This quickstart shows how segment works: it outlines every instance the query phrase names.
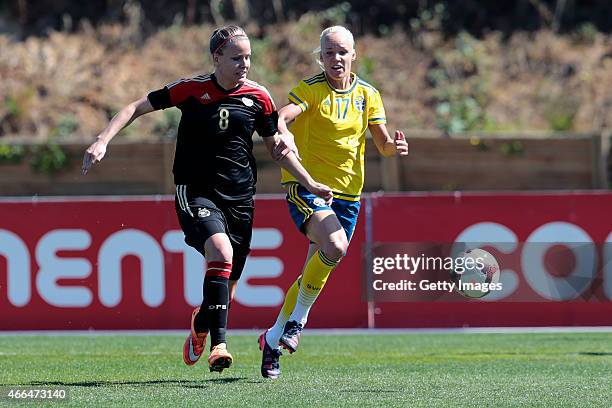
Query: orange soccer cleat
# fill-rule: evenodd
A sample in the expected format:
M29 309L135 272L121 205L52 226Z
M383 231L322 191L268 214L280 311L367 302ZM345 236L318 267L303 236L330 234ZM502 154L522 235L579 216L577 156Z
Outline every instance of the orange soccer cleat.
M225 369L230 367L233 361L233 357L227 350L226 343L221 343L211 348L212 349L208 359L209 366L210 372L214 371L221 372Z
M193 310L191 320L191 332L187 337L184 344L183 351L183 359L186 365L194 365L198 361L202 354L204 350L206 344L206 340L208 333L196 333L194 326L194 320L200 309L199 306Z

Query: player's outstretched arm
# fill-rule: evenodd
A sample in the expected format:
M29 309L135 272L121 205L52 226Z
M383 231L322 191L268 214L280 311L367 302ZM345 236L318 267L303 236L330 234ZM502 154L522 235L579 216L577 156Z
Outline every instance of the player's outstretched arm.
M117 135L120 131L126 127L134 120L140 116L155 110L148 100L147 96L143 96L142 98L129 104L120 110L111 120L105 129L97 136L96 141L89 146L86 150L83 159L82 170L83 174L87 174L92 165L102 160L106 152L106 147L112 138Z
M274 149L272 152L272 157L277 161L286 155L287 151L286 150L287 148L295 154L298 160L302 161L295 143L293 134L288 129L287 124L291 123L302 111L298 105L290 103L280 109L278 113L279 114L278 123L278 130L282 143L276 144Z
M329 205L333 198L332 190L326 185L315 181L301 164L294 152L286 145L280 135L277 134L273 136L263 138L265 144L272 158L282 167L295 177L297 181L309 191L314 194L325 199ZM275 150L281 150L281 154L275 154Z
M398 154L404 156L408 155L408 144L402 131L396 129L395 138L391 138L384 124L375 124L368 127L372 135L375 144L381 155L388 157Z

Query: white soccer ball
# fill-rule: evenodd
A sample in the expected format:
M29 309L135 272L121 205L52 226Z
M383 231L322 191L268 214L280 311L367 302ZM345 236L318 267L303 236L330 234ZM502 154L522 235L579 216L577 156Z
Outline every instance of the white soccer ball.
M499 283L500 273L500 269L497 261L493 255L486 251L478 248L467 250L459 254L454 260L453 270L451 272L452 279L455 284L455 290L462 295L469 298L481 298L485 296L493 290L501 290L501 283Z

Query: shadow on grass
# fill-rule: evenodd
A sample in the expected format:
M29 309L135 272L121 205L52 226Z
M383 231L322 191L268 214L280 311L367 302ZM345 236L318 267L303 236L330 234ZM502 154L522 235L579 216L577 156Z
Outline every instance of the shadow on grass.
M188 388L206 388L213 384L225 384L237 382L244 382L248 377L222 377L224 378L204 379L200 381L194 380L159 380L137 381L38 381L16 384L0 384L4 386L57 386L80 387L100 387L121 385L136 386L150 386L154 385L173 386Z
M612 352L578 352L577 354L579 355L594 356L612 356Z

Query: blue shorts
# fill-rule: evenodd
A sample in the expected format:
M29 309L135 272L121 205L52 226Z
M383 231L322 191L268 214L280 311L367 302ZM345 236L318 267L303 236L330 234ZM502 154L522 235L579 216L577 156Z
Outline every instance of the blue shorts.
M304 226L306 222L316 211L327 210L332 210L335 214L346 234L348 240L350 241L355 228L360 208L360 201L351 201L334 198L332 202L331 206L326 205L324 199L313 194L297 183L290 183L286 185L288 192L286 197L288 204L291 217L298 228L305 234Z

